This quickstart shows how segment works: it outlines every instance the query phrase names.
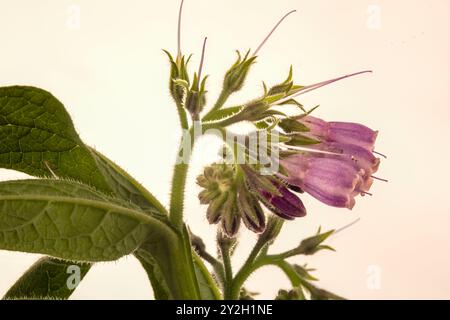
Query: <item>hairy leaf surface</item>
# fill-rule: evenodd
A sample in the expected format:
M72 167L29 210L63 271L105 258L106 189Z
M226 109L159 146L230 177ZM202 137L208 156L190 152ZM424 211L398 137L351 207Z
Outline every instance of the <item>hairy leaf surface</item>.
M136 210L132 204L111 199L95 190L77 182L58 180L20 180L0 183L0 249L46 254L67 260L84 261L104 261L115 260L134 251L154 228L157 233L167 227L158 220Z
M81 281L92 265L88 263L78 263L76 264L48 257L43 257L31 266L24 274L8 291L5 295L3 299L68 299L77 286L69 286L68 281L72 284L70 277L72 273L70 267L79 268L79 280Z
M109 193L110 189L98 168L96 162L88 148L83 144L75 130L71 120L63 105L52 95L44 90L32 87L18 86L0 87L0 167L17 170L37 177L50 177L53 171L58 177L74 179L93 186Z

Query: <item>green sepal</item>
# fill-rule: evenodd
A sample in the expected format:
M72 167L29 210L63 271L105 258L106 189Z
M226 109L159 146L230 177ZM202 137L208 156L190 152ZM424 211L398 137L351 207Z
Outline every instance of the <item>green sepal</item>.
M295 146L299 146L312 145L320 143L321 141L307 136L300 133L294 133L287 136L291 139L287 142L286 141L286 145Z
M237 60L235 62L232 66L226 73L224 77L223 86L223 91L229 94L236 92L242 89L250 68L255 61L256 57L255 56L249 57L249 50L244 57L241 57L240 51L236 51L238 56Z
M223 120L228 118L241 112L244 107L245 106L233 106L235 107L230 107L212 112L211 114L206 115L203 119L204 122L209 122Z
M320 229L319 232L315 235L311 237L304 239L296 250L298 253L296 254L311 255L312 255L322 250L329 250L334 251L334 249L329 246L320 244L323 242L330 236L335 232L335 230L331 230L327 232L323 233L320 233Z
M308 127L296 120L291 118L285 118L280 121L278 125L281 128L287 133L300 132L309 132L310 130Z

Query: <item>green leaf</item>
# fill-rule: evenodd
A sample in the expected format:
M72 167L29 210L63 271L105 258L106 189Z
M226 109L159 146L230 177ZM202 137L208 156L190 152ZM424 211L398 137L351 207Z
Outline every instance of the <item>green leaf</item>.
M146 190L123 170L101 154L85 146L79 138L74 128L70 117L60 102L49 93L41 89L31 87L15 86L11 87L0 88L0 139L5 143L0 144L0 167L18 170L36 176L50 176L52 171L59 177L77 180L93 186L108 193L114 191L118 197L133 202L138 205L145 211L157 215L165 212L165 208ZM47 274L56 270L46 270L46 266L51 266L55 263L52 258L47 258L34 272L31 268L28 273L40 279L45 279ZM14 285L23 288L27 287L22 278ZM67 268L62 267L62 277L66 276L63 271ZM30 288L30 296L36 296ZM68 298L61 294L58 298ZM59 261L62 266L67 263ZM27 296L24 291L21 296Z
M0 249L45 254L62 259L74 261L108 261L115 260L136 250L139 245L146 240L147 234L154 232L159 234L165 230L170 231L168 227L160 221L141 212L134 205L110 198L95 190L80 183L60 180L21 180L0 183Z
M217 288L217 285L211 277L210 273L207 269L198 255L194 253L193 257L194 259L194 267L198 285L199 285L200 295L202 300L217 300L221 299L221 295Z
M186 256L185 244L182 235L173 233L172 235L166 234L170 236L163 239L157 234L149 236L145 243L141 245L136 254L139 257L145 257L150 255L156 263L157 267L157 273L148 273L150 281L156 278L158 282L152 284L153 288L159 287L158 294L163 294L159 289L167 287L171 295L167 295L169 299L200 299L199 289L196 282L194 269L191 270L192 260L191 256ZM159 280L159 271L164 281ZM148 271L148 266L145 271Z
M140 262L142 266L145 270L148 276L153 289L154 297L157 300L167 300L172 299L169 288L168 288L162 272L156 261L148 251L143 250L139 250L135 255Z
M297 106L300 110L306 113L306 110L305 110L303 105L294 99L292 98L290 99L289 99L283 102L279 103L279 105L293 105Z
M70 267L75 266L79 268L79 281L81 281L91 267L91 264L73 263L59 260L47 257L43 257L30 267L30 269L8 290L3 299L68 299L75 289L76 285L74 287L67 285L72 273Z
M212 121L216 121L228 118L240 112L244 107L242 106L237 106L233 107L230 107L223 109L218 110L213 112L214 113L209 114L203 118L203 121L207 122Z
M22 86L0 87L0 167L17 170L37 177L48 177L52 175L51 170L60 178L70 178L93 186L105 192L111 192L91 153L82 142L75 130L70 117L60 102L48 92L38 88Z

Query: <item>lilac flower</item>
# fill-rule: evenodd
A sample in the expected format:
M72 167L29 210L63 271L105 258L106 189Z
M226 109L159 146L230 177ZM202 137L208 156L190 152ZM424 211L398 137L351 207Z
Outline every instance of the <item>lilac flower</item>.
M298 153L281 160L282 165L288 173L286 179L289 184L296 186L300 188L325 204L332 206L352 209L355 203L355 196L359 194L365 194L370 188L371 182L365 178L365 171L349 161L345 159L341 159L326 157L312 153L310 154L302 154Z
M308 127L310 130L309 134L323 141L336 142L360 146L370 151L373 151L378 132L371 129L361 124L345 122L327 122L321 119L310 116L304 116L306 117L299 118L298 121Z
M292 220L298 217L302 217L306 215L306 210L301 200L293 193L280 181L274 177L269 177L261 176L247 166L242 166L246 176L246 182L249 188L265 206L275 214L287 220Z
M304 217L306 214L306 210L301 200L293 193L286 187L282 183L278 183L276 187L281 195L276 195L264 190L258 190L259 198L264 205L273 212L280 217L288 220L292 220L299 217Z
M322 154L322 156L347 161L353 165L359 170L364 170L364 174L363 177L365 189L368 190L373 182L372 176L378 169L380 163L380 159L374 156L374 154L366 149L358 145L346 144L335 142L325 142L315 145L311 146L311 148L327 152L327 153Z

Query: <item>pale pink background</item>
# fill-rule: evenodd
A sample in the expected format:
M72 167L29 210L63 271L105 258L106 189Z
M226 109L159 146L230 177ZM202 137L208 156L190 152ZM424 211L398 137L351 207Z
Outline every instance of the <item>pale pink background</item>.
M290 64L294 65L295 79L302 85L369 68L375 73L348 80L305 96L302 100L306 106L322 105L316 114L324 118L362 122L380 131L377 149L390 157L382 163L379 175L390 180L388 184L376 183L373 189L374 196L360 199L353 211L329 208L306 196L302 198L310 211L307 217L288 224L274 249L289 249L321 225L326 229L340 227L361 216L361 222L329 240L338 253L322 252L311 258L298 257L291 260L316 267L321 286L347 297L364 299L423 298L450 299L449 165L450 33L450 2L446 0L372 0L332 0L228 1L186 0L183 27L183 50L195 53L193 64L198 65L202 37L209 36L204 72L211 75L209 83L210 102L217 96L224 71L234 60L234 50L255 47L279 17L290 9L299 9L298 13L289 19L262 50L245 89L233 98L232 102L245 101L260 93L262 80L272 84L285 78ZM132 1L80 0L2 1L0 16L1 47L0 54L0 85L23 84L39 86L52 92L66 105L83 139L119 163L166 203L178 129L176 114L167 90L168 64L161 48L175 50L176 20L178 1ZM97 264L73 295L73 299L96 298L151 298L151 289L135 258L127 257L116 263ZM202 166L213 158L217 141L207 140L200 144L189 179L186 219L195 232L202 234L213 252L214 229L205 222L204 213L196 198L198 191L194 181ZM0 251L0 297L38 255ZM261 293L260 298L272 298L280 287L288 288L288 282L277 269L267 268L255 274L248 283L247 288ZM241 245L235 254L238 267L256 238L251 234L242 231ZM71 18L75 9L71 5L79 6L81 27L74 30ZM2 170L0 180L25 176Z

